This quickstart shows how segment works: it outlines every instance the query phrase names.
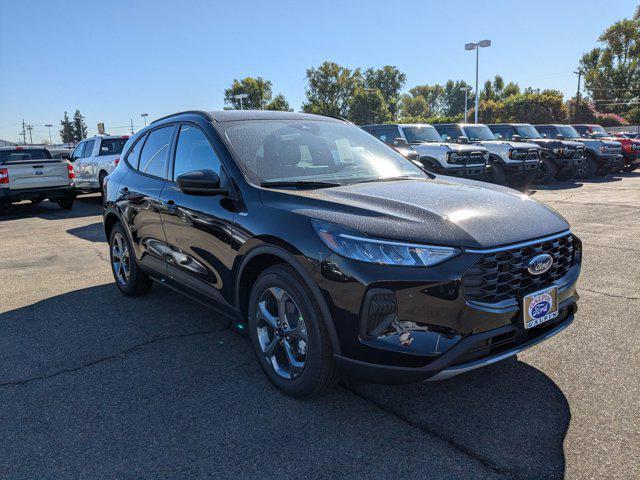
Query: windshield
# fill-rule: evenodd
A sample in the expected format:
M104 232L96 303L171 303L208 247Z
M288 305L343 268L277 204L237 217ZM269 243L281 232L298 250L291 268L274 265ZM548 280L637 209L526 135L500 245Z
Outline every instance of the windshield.
M591 132L594 137L608 137L609 135L604 129L603 127L599 126L593 126L595 127L591 127Z
M465 135L470 141L484 141L495 140L494 134L491 131L486 125L474 125L470 126L465 126L463 127Z
M401 127L406 139L408 143L435 142L440 142L441 140L440 136L437 131L433 126L427 125L420 125L422 126Z
M531 125L515 126L516 131L518 135L524 139L537 139L541 137L537 130Z
M561 125L557 127L558 133L562 135L566 138L580 138L580 136L573 126L566 125Z
M46 149L16 149L14 150L8 150L0 151L0 163L5 162L22 161L37 160L52 159L50 152Z
M116 155L121 153L125 144L127 143L128 137L124 137L120 138L103 138L101 139L99 156L112 155Z
M265 182L327 182L345 184L395 177L408 176L418 178L429 178L424 172L397 152L360 128L344 123L309 120L256 120L218 123L216 127L229 143L240 167L251 182L258 184Z

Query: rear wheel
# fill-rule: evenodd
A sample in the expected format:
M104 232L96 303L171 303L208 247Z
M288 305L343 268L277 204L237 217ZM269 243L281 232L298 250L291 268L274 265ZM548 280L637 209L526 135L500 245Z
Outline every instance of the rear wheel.
M136 261L131 245L122 225L118 223L112 229L109 242L110 250L110 259L112 270L116 284L122 293L129 296L140 296L146 294L152 286L152 280L141 270Z
M534 183L539 184L544 184L548 183L553 180L557 172L557 168L555 164L551 158L544 156L541 160L537 171L534 178Z
M105 171L101 171L98 178L99 182L99 186L100 198L102 202L104 199L104 179L106 178L107 174Z
M282 391L293 396L302 397L316 396L322 394L334 383L336 376L329 336L320 309L316 303L312 294L294 269L287 265L276 265L268 269L259 276L252 289L249 306L249 326L252 343L259 363L269 380Z
M66 197L58 202L61 208L67 210L68 210L72 209L74 202L75 198L73 197Z

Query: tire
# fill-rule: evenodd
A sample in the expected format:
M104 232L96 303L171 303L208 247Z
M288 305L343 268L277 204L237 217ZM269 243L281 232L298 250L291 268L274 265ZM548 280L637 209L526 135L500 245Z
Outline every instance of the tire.
M109 241L110 263L115 282L120 291L126 295L131 296L141 296L147 293L152 285L152 281L148 275L142 271L138 265L130 242L121 223L117 223L113 228L109 237Z
M637 165L628 165L623 168L623 171L628 173L634 171L640 167L640 164L635 164Z
M550 182L554 179L556 175L558 170L555 164L551 158L545 156L541 158L538 170L534 177L534 183L539 184L545 184Z
M486 178L488 182L500 185L507 185L507 179L506 174L503 167L497 164L490 164L487 169Z
M283 392L296 397L303 398L318 396L324 393L335 383L336 373L329 336L322 313L308 287L293 268L285 264L279 264L269 268L262 273L253 285L249 303L249 317L248 321L251 339L258 362L270 381ZM295 318L296 326L290 325Z
M587 153L585 159L585 163L578 168L578 178L591 178L596 176L598 170L598 166L597 162L595 158L592 153Z
M73 197L66 197L58 202L61 208L65 210L69 210L72 209L74 202L75 198Z
M107 173L103 171L101 171L98 178L99 182L100 201L103 202L104 200L104 190L103 185L105 177L106 179Z

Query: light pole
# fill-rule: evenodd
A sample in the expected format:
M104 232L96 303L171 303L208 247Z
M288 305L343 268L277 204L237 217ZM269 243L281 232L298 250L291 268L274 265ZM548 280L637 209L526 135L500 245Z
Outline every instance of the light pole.
M146 118L148 117L148 113L142 113L141 116L143 118L144 122L144 125L146 128L147 124Z
M53 145L52 140L51 131L51 127L53 127L53 125L51 124L45 124L44 126L48 128L49 132L50 145Z
M464 91L465 95L464 114L464 122L467 123L468 115L468 93L470 89L470 87L469 86L465 86L460 88L461 91Z
M478 75L479 67L479 48L482 48L491 46L491 40L482 40L476 43L469 43L465 44L465 50L476 50L476 83L475 87L476 91L475 96L475 123L478 124L479 95Z
M234 95L234 97L236 100L240 100L240 109L243 110L243 99L248 98L249 95L247 94L236 94L238 95Z

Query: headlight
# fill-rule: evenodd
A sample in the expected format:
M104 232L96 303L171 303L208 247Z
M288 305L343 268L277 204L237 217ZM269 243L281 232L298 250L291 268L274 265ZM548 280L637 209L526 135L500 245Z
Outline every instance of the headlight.
M633 144L631 147L632 150L640 150L640 144Z
M609 151L609 147L606 145L602 145L600 148L601 153L602 152L606 152Z
M564 152L563 149L564 148L554 148L553 150L554 154L559 155L557 156L562 156Z
M457 255L459 251L455 248L414 244L378 239L362 236L356 233L340 227L319 221L313 220L313 225L316 232L325 245L339 255L352 259L365 262L384 265L411 266L430 266L435 265Z

